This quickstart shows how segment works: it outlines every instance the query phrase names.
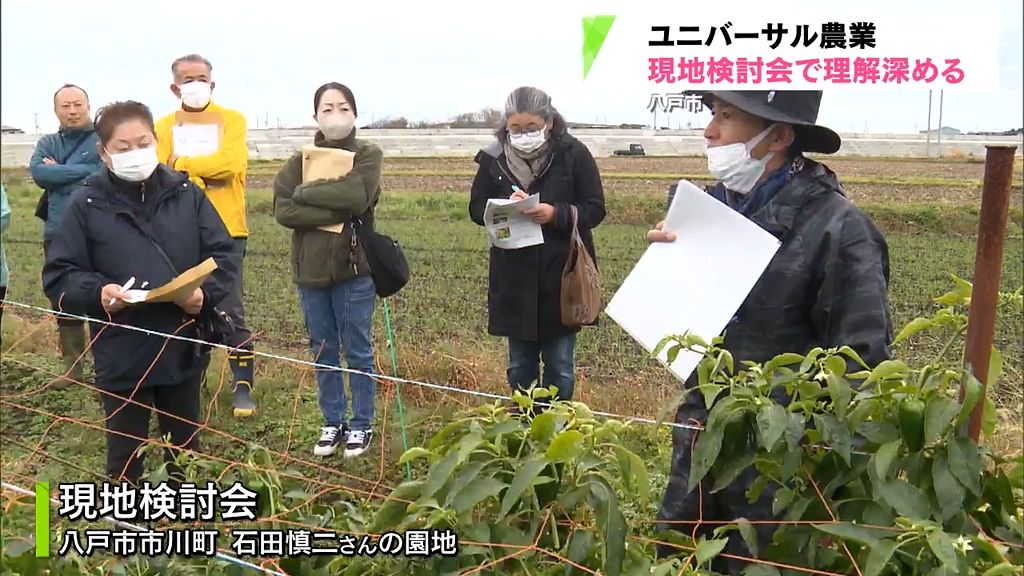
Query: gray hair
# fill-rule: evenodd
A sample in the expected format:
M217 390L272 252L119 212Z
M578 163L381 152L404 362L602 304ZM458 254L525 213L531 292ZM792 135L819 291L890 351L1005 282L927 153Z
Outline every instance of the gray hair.
M193 53L178 58L173 62L171 67L172 75L176 77L177 75L179 65L184 62L202 63L207 67L208 72L212 73L212 65L208 59L198 54Z
M527 86L522 86L512 91L506 99L504 113L506 118L516 114L524 113L537 115L546 121L551 121L557 113L551 102L551 97L546 93L538 88Z

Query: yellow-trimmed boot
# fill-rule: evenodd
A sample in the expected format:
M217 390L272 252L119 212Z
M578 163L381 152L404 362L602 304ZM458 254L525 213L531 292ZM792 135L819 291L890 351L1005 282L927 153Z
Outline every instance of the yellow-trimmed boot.
M244 350L228 354L228 359L234 377L233 394L233 415L237 418L244 418L252 416L256 410L256 406L252 398L255 372L254 367L254 353Z

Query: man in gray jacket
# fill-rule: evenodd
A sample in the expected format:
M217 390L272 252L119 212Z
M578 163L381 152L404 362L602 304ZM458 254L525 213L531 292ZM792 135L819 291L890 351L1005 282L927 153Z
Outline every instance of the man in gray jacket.
M814 348L851 346L870 367L890 358L892 326L887 296L889 269L887 242L869 217L847 199L835 174L828 167L803 156L803 152L835 153L841 144L838 134L816 123L822 91L718 91L699 94L715 116L705 131L709 169L719 182L707 192L781 240L781 247L726 328L722 347L732 354L736 367L746 360L761 363L785 352L807 353ZM698 533L710 538L712 529L742 517L752 521L771 521L775 486L768 486L752 506L745 495L758 475L752 466L728 487L712 495L704 482L702 509L699 491L688 492L693 429L675 427L670 478L659 515L663 529L676 529L690 535L699 519L719 523L699 525ZM676 423L691 426L704 424L709 413L700 394L689 393L676 412ZM726 574L740 574L748 563L719 557L713 569ZM731 536L724 553L739 556L753 556L738 536ZM760 551L769 545L775 525L756 523ZM661 222L646 235L651 242L674 241L674 235L662 231ZM685 387L693 389L696 378L691 377ZM788 399L780 396L775 400L787 404ZM669 204L676 189L669 190Z

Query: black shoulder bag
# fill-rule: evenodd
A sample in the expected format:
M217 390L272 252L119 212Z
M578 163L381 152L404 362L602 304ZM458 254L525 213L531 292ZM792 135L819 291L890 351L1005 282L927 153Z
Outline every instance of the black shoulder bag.
M372 226L365 226L360 218L353 218L352 223L356 235L364 250L375 286L376 294L383 299L398 293L408 283L410 276L408 264L403 251L398 241L388 236L376 232Z
M210 348L210 344L219 345L227 345L228 337L234 333L235 329L233 320L228 313L218 309L214 306L204 306L195 321L199 340L209 343L202 345L202 349L207 352ZM155 248L165 262L176 276L180 275L172 261L147 228L136 220L138 227Z
M45 222L47 220L49 203L48 192L49 191L43 190L37 203L34 214L36 217ZM80 139L66 156L57 163L61 164L66 163L89 137L88 133L82 138Z

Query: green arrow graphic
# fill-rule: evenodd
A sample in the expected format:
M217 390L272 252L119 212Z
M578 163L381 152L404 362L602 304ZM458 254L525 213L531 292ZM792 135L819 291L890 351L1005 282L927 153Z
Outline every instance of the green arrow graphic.
M611 15L600 16L584 17L582 21L583 25L583 77L586 78L603 45L612 26L617 16Z

